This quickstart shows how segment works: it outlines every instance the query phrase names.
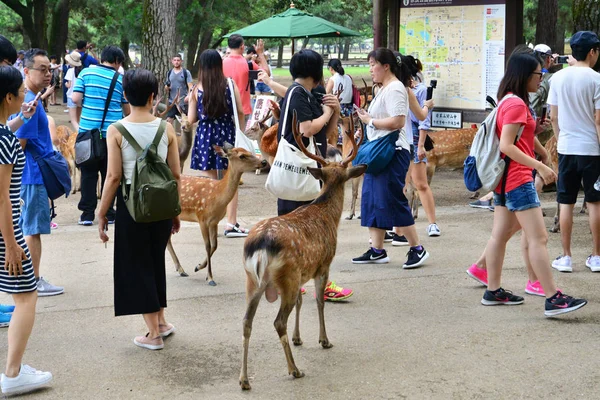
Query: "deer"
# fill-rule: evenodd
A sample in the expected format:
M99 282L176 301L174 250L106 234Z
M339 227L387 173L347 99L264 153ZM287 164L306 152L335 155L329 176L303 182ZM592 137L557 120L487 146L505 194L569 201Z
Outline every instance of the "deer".
M247 372L249 342L252 330L252 324L258 305L263 294L269 302L277 301L279 291L281 298L280 309L274 323L287 360L288 372L295 378L302 378L305 374L299 370L293 359L287 332L287 324L290 313L296 307L296 322L292 340L294 345L299 346L303 344L299 330L299 319L302 303L301 286L312 278L317 289L316 299L320 325L319 344L326 350L333 346L327 336L325 327L323 294L328 281L329 269L336 252L338 227L343 207L345 182L364 173L367 165L351 167L351 163L357 153L358 145L354 144L352 154L340 162L328 162L320 156L310 153L304 145L297 121L296 110L293 114L292 131L299 148L305 155L318 162L323 168L307 168L314 178L322 180L323 186L319 195L312 203L303 206L288 214L260 221L250 232L244 244L243 261L246 277L246 297L247 307L243 322L243 346L242 363L239 381L242 390L251 390Z
M272 152L270 144L272 145L273 132L274 132L275 142L275 146L277 143L277 135L278 123L273 124L270 128L265 122L274 114L270 110L263 119L254 122L244 133L252 140L257 140L261 154L267 161L269 165L271 165L275 156L276 150L276 145L275 148L275 152ZM265 134L271 128L271 130L268 136L269 141L265 140L265 142L262 140ZM260 169L255 172L258 176L260 173Z
M57 147L67 162L72 183L72 193L75 194L78 189L78 184L79 180L77 179L78 169L75 164L75 144L77 136L70 128L64 125L62 125L57 127L56 132L57 141L58 141Z
M177 138L179 153L181 172L183 172L185 162L189 156L191 149L193 145L194 131L194 125L189 122L187 114L181 108L177 102L175 105L181 115L176 117L181 127L181 133L177 133Z
M236 192L243 173L267 165L264 160L260 160L253 154L243 148L235 148L225 141L223 147L212 145L218 156L228 159L229 165L222 179L217 180L206 177L188 176L184 174L181 178L180 200L181 208L180 220L199 223L206 251L206 259L195 267L195 272L208 267L206 280L210 286L216 286L212 273L211 258L217 248L217 239L218 223L226 216L226 207L230 203ZM169 239L167 247L180 276L187 277L188 275L183 268L174 250L171 239Z
M428 134L434 142L435 146L431 151L427 152L427 179L429 185L437 167L454 168L462 168L465 158L469 155L470 148L476 133L478 129L472 128L429 132ZM409 176L407 176L406 183L406 195L413 213L414 219L418 218L419 199L417 190Z

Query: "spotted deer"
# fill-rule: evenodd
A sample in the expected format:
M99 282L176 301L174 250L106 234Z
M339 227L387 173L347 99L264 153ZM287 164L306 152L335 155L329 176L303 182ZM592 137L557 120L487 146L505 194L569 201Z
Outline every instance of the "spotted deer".
M77 193L79 180L77 178L79 171L75 164L75 142L78 135L67 126L61 125L56 128L56 135L58 143L57 146L60 152L67 162L69 168L69 172L71 176L72 185L71 186L73 194Z
M206 177L182 176L181 181L180 199L181 209L180 219L183 221L198 222L205 246L206 254L206 259L195 267L196 272L208 266L206 281L212 286L216 286L212 273L211 258L217 248L217 237L218 223L226 216L226 208L234 196L238 188L243 172L253 171L267 163L260 160L253 154L242 148L235 148L226 141L223 147L212 145L218 156L228 159L229 163L228 168L225 172L224 177L220 180L211 179ZM188 276L180 262L169 239L167 247L175 264L177 272L182 276Z
M427 182L430 183L437 167L441 167L453 169L462 168L465 159L468 155L477 129L473 128L460 129L430 132L428 134L435 144L433 149L427 153ZM413 213L413 218L418 218L419 197L417 189L409 176L407 176L406 183L406 195Z
M267 141L263 142L262 140L267 130L271 129L271 131L275 133L275 140L277 136L278 123L273 124L270 128L265 122L272 116L272 112L270 110L263 119L254 122L244 133L252 140L257 140L261 154L266 161L271 165L275 155L267 144ZM256 170L256 175L260 174L260 170ZM272 138L272 136L270 135L267 137ZM276 151L276 145L275 147L275 153Z
M317 290L316 299L320 325L319 342L323 348L328 349L332 347L325 330L324 311L324 290L327 285L330 265L336 253L337 231L343 208L345 182L364 173L366 165L351 167L351 161L356 155L358 146L355 142L353 154L340 162L328 162L321 157L308 152L303 143L294 110L292 129L298 146L303 153L320 164L322 168L309 168L309 172L324 183L319 196L310 204L303 206L288 214L261 221L251 231L244 245L243 261L246 274L246 290L247 308L243 322L243 351L241 371L239 381L241 388L247 390L251 389L247 372L248 352L253 320L261 297L264 293L269 302L274 302L281 295L280 309L274 323L287 360L288 372L296 378L304 377L304 373L299 370L294 362L287 334L287 324L290 313L296 306L296 323L292 340L295 346L302 345L299 330L299 319L302 300L300 289L308 280L313 279Z

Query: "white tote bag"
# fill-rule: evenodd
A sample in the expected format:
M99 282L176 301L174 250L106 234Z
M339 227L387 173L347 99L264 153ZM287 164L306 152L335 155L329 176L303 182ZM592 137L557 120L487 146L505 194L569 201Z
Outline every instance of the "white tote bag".
M300 150L290 143L282 136L279 142L275 157L265 184L265 189L278 198L286 200L301 201L307 201L314 200L318 195L320 191L320 185L319 180L315 179L306 168L311 167L317 168L317 162L309 158ZM287 101L285 115L283 119L282 132L285 132L285 126L289 109L289 103L293 92L296 87L294 87L289 94ZM315 150L314 138L310 138L309 146L307 148L308 151L314 154Z
M233 107L233 118L235 122L235 126L236 130L234 147L242 148L252 153L253 155L256 154L254 145L252 141L248 138L240 128L238 118L237 107L232 79L228 77L228 83L231 95Z

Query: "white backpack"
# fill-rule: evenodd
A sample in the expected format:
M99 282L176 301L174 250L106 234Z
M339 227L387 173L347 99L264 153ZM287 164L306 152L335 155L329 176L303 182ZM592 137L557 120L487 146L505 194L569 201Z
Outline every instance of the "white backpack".
M471 191L477 191L481 189L488 192L496 189L502 178L508 170L507 166L510 161L509 157L502 158L499 146L500 141L496 131L497 110L504 101L509 98L518 96L511 94L505 96L491 112L481 124L475 136L471 146L470 153L464 163L464 179L467 189ZM515 144L523 133L524 125L519 130L515 139Z

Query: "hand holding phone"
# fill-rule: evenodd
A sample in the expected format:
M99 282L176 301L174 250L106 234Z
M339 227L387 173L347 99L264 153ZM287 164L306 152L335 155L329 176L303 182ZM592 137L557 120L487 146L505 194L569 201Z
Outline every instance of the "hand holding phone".
M27 112L31 112L33 104L37 104L40 98L43 94L45 91L45 87L43 90L37 93L35 98L29 103L30 105L28 109L27 108Z

